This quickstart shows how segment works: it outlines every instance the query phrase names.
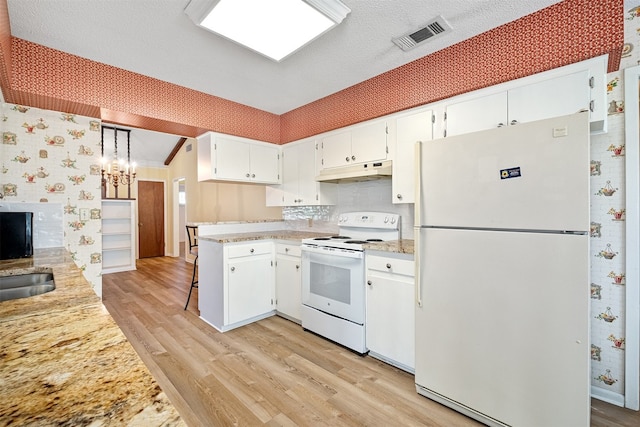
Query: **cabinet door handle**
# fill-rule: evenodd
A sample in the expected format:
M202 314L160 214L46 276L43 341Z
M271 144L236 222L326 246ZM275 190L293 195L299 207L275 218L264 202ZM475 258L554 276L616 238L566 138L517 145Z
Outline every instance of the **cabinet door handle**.
M501 123L498 123L497 127L500 128L500 127L504 127L504 123L500 122Z
M254 253L254 249L252 247L250 250L250 253Z
M402 199L402 195L401 194L397 194L397 199L401 200Z
M230 269L232 272L235 271L235 267L232 266Z
M371 286L372 285L372 281L370 280L368 280L367 283L367 285Z
M351 158L354 162L356 159L355 155L352 155Z
M299 269L300 267L300 265L296 265L296 269Z
M254 178L255 178L255 174L252 174L251 177Z
M387 263L386 266L387 269L391 269L391 264L389 263Z
M249 172L248 174L247 172L246 177L249 178L250 176Z
M344 159L348 162L350 161L350 160L348 156Z
M510 125L514 125L518 124L518 121L514 119L514 121L513 119L510 123Z
M289 248L285 248L285 252L288 252L289 250Z

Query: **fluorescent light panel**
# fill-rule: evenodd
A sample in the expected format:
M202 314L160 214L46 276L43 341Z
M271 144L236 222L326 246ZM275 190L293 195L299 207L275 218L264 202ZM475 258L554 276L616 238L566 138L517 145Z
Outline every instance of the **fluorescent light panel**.
M351 11L338 0L310 0L309 2L301 0L219 0L210 11L198 24L207 29L245 46L274 60L279 61L296 51L336 25ZM316 5L330 14L333 19L313 7L309 3Z

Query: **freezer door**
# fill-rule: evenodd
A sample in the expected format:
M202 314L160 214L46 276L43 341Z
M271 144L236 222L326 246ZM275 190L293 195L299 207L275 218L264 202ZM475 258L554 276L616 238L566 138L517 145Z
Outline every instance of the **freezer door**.
M437 394L509 425L525 427L588 426L590 414L589 271L588 236L506 232L429 229L420 229L419 281L417 290L423 307L416 307L416 383Z
M420 205L416 210L416 215L420 215L419 225L509 229L587 231L589 226L589 125L587 112L571 115L424 142L420 146L419 191Z

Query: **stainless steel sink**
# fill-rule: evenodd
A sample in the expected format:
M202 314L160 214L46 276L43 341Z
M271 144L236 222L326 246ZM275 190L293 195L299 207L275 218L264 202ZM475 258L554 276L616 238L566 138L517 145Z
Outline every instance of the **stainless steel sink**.
M52 273L42 272L9 276L0 276L0 301L4 301L28 297L38 295L49 292L55 289L55 283Z

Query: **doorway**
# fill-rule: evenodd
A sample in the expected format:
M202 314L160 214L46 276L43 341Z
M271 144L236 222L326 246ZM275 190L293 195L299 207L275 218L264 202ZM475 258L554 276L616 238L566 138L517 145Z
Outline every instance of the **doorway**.
M173 220L172 233L173 237L172 242L173 242L171 251L174 257L175 255L185 259L185 244L186 234L185 230L186 222L186 179L183 177L173 179L173 199L172 204Z
M138 181L138 242L139 258L164 256L165 237L164 234L164 191L164 182L150 181Z

